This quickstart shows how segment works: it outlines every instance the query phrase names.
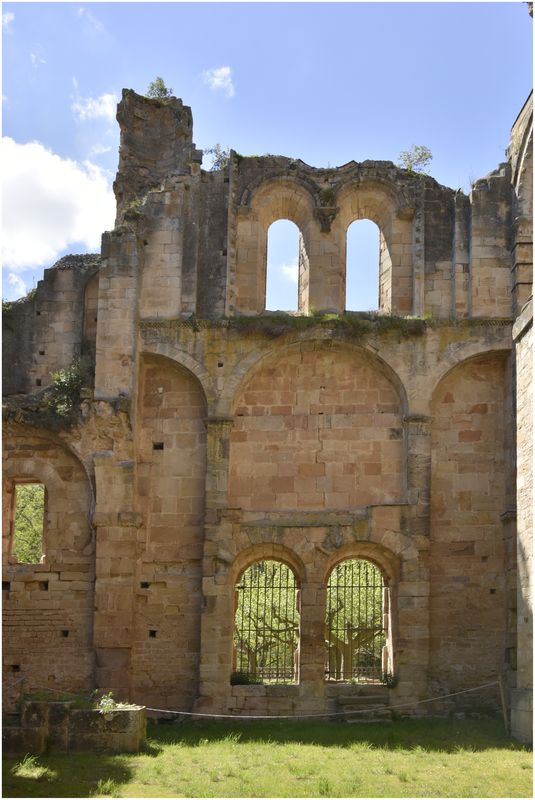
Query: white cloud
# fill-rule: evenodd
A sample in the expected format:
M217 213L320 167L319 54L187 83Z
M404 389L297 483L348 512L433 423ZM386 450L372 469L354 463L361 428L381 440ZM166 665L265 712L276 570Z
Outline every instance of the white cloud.
M283 277L286 280L297 285L298 281L298 264L296 259L293 263L289 264L284 264L280 266L280 270Z
M14 20L14 13L10 12L7 12L2 14L2 28L7 31L11 30L10 29L11 24Z
M24 297L27 293L27 288L25 283L23 279L19 276L12 272L10 272L8 276L8 280L9 284L13 287L14 292L17 297Z
M228 98L234 96L235 90L232 79L231 67L229 65L207 70L203 72L203 78L205 83L208 84L211 89L216 91L220 90L225 92Z
M84 121L90 119L104 119L112 122L115 118L118 98L114 93L106 93L96 98L83 98L79 97L71 104L71 109L77 119Z
M102 22L95 17L93 13L84 7L78 7L78 16L82 19L86 21L91 29L98 33L105 33L106 29Z
M15 272L20 272L30 267L52 264L61 252L74 243L79 250L82 243L88 250L99 250L102 231L113 228L115 213L115 202L108 177L102 169L88 161L81 163L63 158L46 149L39 141L21 145L8 137L2 139L3 153L3 235L2 254L4 265Z
M98 156L106 153L111 151L111 146L107 146L97 143L91 147L90 156Z
M45 59L41 58L38 53L34 52L30 52L30 58L32 65L37 66L40 64L45 64L47 63Z

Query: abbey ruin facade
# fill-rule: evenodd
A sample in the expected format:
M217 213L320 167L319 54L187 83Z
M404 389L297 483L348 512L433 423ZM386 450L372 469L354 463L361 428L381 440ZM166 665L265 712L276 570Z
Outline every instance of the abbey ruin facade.
M75 691L99 687L154 708L226 714L293 714L338 712L349 695L363 696L358 682L328 670L327 585L334 567L352 559L375 565L383 578L383 668L390 676L384 702L412 714L501 709L497 681L502 675L516 735L528 739L531 729L531 594L532 100L527 101L513 127L506 160L465 194L384 161L366 161L323 170L283 156L243 157L232 151L227 167L205 172L192 139L192 111L178 99L152 100L125 89L118 109L121 137L115 229L103 234L101 255L67 256L46 272L34 295L11 305L4 317L4 536L3 540L4 702L9 708L24 687ZM235 590L249 566L267 561L285 564L295 579L299 617L291 680L236 683ZM358 219L372 219L380 229L379 314L345 313L346 230ZM292 220L300 229L298 313L265 314L267 230L278 219ZM14 550L17 485L31 483L45 486L42 556L33 563L19 563ZM49 406L50 375L82 358L95 365L67 418ZM480 686L484 688L425 706L417 701Z

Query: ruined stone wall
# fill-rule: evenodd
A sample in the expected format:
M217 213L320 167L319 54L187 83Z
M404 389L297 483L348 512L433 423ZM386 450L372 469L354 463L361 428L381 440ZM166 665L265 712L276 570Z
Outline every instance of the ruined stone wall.
M51 373L69 366L73 360L82 354L85 335L90 339L97 327L84 331L86 285L100 265L100 255L89 254L78 256L66 256L50 269L45 270L44 277L28 297L8 305L3 314L3 394L38 393L51 383Z
M529 288L529 115L520 115L522 134L509 162L476 184L470 197L385 162L353 162L334 169L317 169L282 156L244 157L231 151L228 167L207 174L193 145L190 110L177 100L151 101L126 90L120 106L121 152L117 179L118 227L104 235L98 279L90 262L51 269L35 299L15 304L8 361L20 337L20 358L6 393L34 391L41 338L47 337L46 373L69 364L80 351L96 353L95 392L86 387L79 415L61 428L53 447L32 437L18 450L21 424L45 424L24 402L7 399L9 425L4 442L13 480L21 472L40 480L45 460L62 465L61 480L42 479L57 511L58 540L50 582L60 585L53 626L38 595L18 591L17 607L50 632L72 613L68 591L75 591L76 625L83 644L60 673L148 705L223 713L311 713L335 709L345 687L325 683L325 597L329 571L344 558L365 558L378 565L389 590L387 667L400 679L389 701L411 703L437 692L453 692L495 679L507 668L509 686L515 687L514 651L517 640L524 653L530 623L514 623L514 504L512 314ZM235 584L247 566L263 558L281 560L292 568L300 591L300 644L295 663L294 686L232 686ZM373 219L381 231L378 317L345 314L346 233L354 219ZM281 217L293 221L300 231L298 315L274 316L264 313L268 227ZM48 682L62 650L43 649L37 663L12 615L3 657L18 660L27 680ZM69 536L94 529L94 550L82 551L95 585L65 577L70 558L81 559ZM526 420L528 333L517 337L518 419ZM498 708L496 688L432 708L444 713L459 705ZM3 577L26 575L30 585L44 565L10 564ZM519 609L529 605L528 581L522 579Z
M532 741L533 682L533 461L533 317L531 301L516 321L514 329L517 383L516 403L517 423L517 567L518 571L517 590L517 681L511 697L511 721L513 735L524 741Z
M132 683L134 694L149 704L164 707L191 708L198 691L198 680L204 504L206 461L205 401L201 387L193 377L168 359L147 356L142 362L137 412L136 495L145 524L138 542L139 557L135 580L135 620L132 645Z
M3 684L5 704L10 707L18 700L21 690L48 687L72 691L92 688L94 680L94 656L92 646L92 624L94 600L94 543L90 520L92 491L85 471L78 459L60 442L46 433L10 424L4 427L3 519ZM18 564L12 556L14 497L15 486L20 482L44 483L46 494L43 545L43 559L37 564Z

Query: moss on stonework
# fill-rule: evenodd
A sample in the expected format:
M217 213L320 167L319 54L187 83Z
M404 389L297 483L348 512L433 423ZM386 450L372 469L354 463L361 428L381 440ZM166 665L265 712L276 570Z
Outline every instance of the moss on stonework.
M278 337L291 332L308 330L319 328L337 331L355 338L393 332L406 336L420 336L428 329L444 328L451 332L452 328L469 331L476 327L500 327L513 324L510 318L497 319L493 318L464 319L458 320L383 314L376 312L347 312L343 314L327 313L314 313L310 315L291 314L282 312L255 315L226 317L214 320L197 318L193 316L187 319L182 318L147 320L139 320L140 330L187 328L195 332L201 330L223 328L245 335L250 334L263 334L270 337Z

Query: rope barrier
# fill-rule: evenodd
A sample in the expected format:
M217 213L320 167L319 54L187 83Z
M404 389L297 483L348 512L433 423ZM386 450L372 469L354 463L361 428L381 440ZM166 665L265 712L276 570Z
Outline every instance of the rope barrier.
M147 711L193 717L214 718L220 719L224 718L237 720L246 719L268 720L283 719L328 718L358 714L368 713L369 711L388 710L394 710L399 708L412 707L425 703L429 703L470 692L497 685L499 685L500 681L494 681L476 687L427 699L391 706L382 705L372 706L359 710L339 712L327 712L319 714L275 715L248 715L226 714L214 714L195 712L178 711L146 707Z
M371 711L388 710L388 711L410 707L445 699L501 684L498 680L475 687L421 700L389 706L385 705L375 705L356 710L339 712L327 712L316 714L276 715L257 715L219 714L195 712L179 711L149 707L145 707L147 711L191 717L219 719L225 719L242 720L246 719L259 720L294 719L329 718L367 713ZM34 684L28 691L35 689L41 689L54 693L68 695L76 697L80 694L63 690L40 686ZM356 701L359 696L355 695Z

